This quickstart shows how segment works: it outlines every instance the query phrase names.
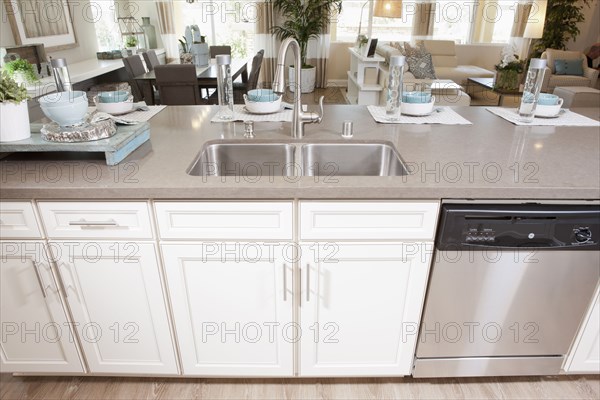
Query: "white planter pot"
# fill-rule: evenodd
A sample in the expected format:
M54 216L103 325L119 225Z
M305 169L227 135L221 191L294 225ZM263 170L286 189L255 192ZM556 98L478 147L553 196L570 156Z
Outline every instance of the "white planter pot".
M310 93L314 91L316 78L316 67L312 67L308 68L303 68L301 71L301 93ZM294 92L295 90L295 70L293 66L289 66L289 86L291 91Z
M25 100L17 104L9 102L0 103L0 142L10 142L28 139L31 135L27 100Z

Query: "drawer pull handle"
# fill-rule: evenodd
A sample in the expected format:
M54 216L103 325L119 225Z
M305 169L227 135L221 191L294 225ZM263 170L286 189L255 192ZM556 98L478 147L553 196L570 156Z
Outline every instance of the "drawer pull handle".
M78 221L70 221L69 224L71 226L118 226L117 222L113 220L105 221L87 221L83 219L82 219Z
M45 288L39 271L37 262L33 260L32 259L33 267L37 280L44 298L48 297L47 296Z

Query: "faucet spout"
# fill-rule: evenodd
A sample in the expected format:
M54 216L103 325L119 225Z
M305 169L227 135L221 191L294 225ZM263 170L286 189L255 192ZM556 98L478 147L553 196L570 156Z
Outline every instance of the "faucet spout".
M320 106L320 114L309 112L306 113L302 111L301 94L301 74L302 64L300 47L297 41L292 38L288 38L283 41L279 50L276 70L273 85L273 92L283 95L285 92L285 60L287 52L291 47L294 54L294 74L295 72L293 111L291 137L301 139L304 135L304 123L320 123L323 116L323 97L322 95L319 102Z

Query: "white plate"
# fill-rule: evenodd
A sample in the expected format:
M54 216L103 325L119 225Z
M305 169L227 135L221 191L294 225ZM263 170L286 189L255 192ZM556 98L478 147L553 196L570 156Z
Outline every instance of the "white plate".
M284 107L282 107L278 110L274 111L260 112L251 112L250 109L249 111L245 105L243 108L243 109L246 113L250 114L261 115L266 115L280 112L284 110Z
M413 114L401 113L401 115L411 117L426 117L431 115L435 112L433 111L430 112L425 114Z
M556 115L550 116L535 115L535 118L550 119L557 118L566 112L565 111L564 109L561 109Z

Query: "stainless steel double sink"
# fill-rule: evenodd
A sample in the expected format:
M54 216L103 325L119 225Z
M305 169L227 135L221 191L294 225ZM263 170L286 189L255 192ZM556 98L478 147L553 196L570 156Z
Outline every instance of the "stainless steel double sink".
M406 167L397 151L391 142L380 141L360 142L347 142L292 143L244 141L220 141L218 142L208 142L189 167L187 173L194 176L399 176L408 174Z

